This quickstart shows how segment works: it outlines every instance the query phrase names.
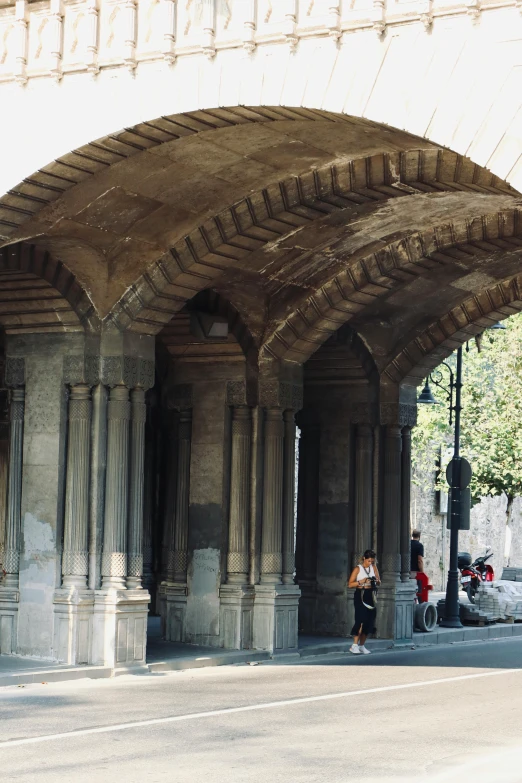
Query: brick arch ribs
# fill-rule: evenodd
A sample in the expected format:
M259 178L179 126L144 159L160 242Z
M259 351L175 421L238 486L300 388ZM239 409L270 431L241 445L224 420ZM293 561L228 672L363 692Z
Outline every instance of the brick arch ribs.
M98 319L90 298L71 272L59 261L46 252L30 244L20 243L12 246L0 249L0 323L7 333L82 331L86 328L96 328Z
M437 149L415 150L405 152L383 153L326 166L275 184L231 206L194 230L148 269L117 303L109 316L118 328L153 334L158 332L185 303L205 288L220 288L220 281L235 270L248 270L249 257L299 227L309 225L331 213L355 206L379 204L389 199L441 192L461 192L503 195L514 195L514 191L487 171L451 151Z
M516 208L491 215L478 216L475 220L446 224L415 233L391 243L384 249L357 260L304 302L273 334L263 348L273 357L302 363L335 331L361 313L380 297L420 276L428 275L431 270L446 264L448 260L440 255L443 251L452 250L468 259L495 251L499 254L522 251L520 240L522 236L522 211Z
M433 370L459 346L492 325L522 310L522 275L517 275L465 300L462 304L452 309L443 317L434 322L419 335L409 342L385 368L383 374L384 383L419 385L426 377ZM522 256L522 237L520 237L519 244Z

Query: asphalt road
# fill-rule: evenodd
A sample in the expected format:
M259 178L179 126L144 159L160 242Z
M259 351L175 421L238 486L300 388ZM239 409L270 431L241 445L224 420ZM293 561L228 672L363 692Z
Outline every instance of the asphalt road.
M431 783L447 783L477 777L490 783L522 782L522 667L522 639L511 640L450 645L433 649L392 651L357 657L335 654L297 664L266 663L96 681L3 688L0 692L0 780L28 783L102 783L122 780L128 783L283 783L341 783L427 780Z

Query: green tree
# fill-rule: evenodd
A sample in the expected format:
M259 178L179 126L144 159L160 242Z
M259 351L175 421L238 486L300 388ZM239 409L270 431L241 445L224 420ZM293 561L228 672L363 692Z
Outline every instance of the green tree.
M487 330L476 340L471 341L464 352L461 433L461 453L470 460L473 471L471 493L475 502L484 497L505 494L507 498L506 522L509 527L514 497L522 495L522 438L519 430L522 422L522 314L517 314L504 321L505 330ZM429 461L433 459L434 444L452 446L454 429L449 427L447 406L443 391L433 387L441 406L419 406L418 425L413 432L414 475L426 474ZM455 356L448 358L448 363L455 369ZM444 379L449 381L447 372L442 368ZM445 485L445 479L442 475L439 480Z

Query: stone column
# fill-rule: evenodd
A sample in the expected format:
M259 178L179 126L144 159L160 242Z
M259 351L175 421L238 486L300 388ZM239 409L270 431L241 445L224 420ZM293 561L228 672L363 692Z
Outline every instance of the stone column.
M143 389L137 388L131 392L131 422L130 445L130 477L129 500L128 541L127 572L127 580L126 585L128 589L141 589L142 585L143 565L143 518L144 474L145 428L146 416L145 393Z
M227 584L244 584L248 582L249 562L250 465L251 457L251 437L252 425L251 412L248 407L241 406L232 408L232 429L230 487L229 533L227 562Z
M91 663L108 666L143 666L146 657L148 604L151 599L146 589L141 589L142 558L143 554L142 533L145 411L144 394L154 383L154 364L151 358L121 354L101 356L101 380L110 390L107 412L107 448L102 567L102 589L95 591ZM154 356L154 338L141 335L138 348L149 356ZM115 341L112 336L101 347L114 349Z
M227 562L227 582L219 587L220 607L220 632L225 649L248 649L252 648L254 590L250 582L250 515L253 419L251 407L241 404L231 406L231 420L230 489Z
M122 385L118 385L111 389L108 407L108 430L104 541L102 564L103 587L123 589L125 585L126 563L129 471L128 467L130 406L128 389Z
M3 566L5 554L5 515L7 507L7 492L8 470L9 444L9 426L6 426L7 431L5 440L0 437L0 585L2 580L1 570ZM3 428L0 422L0 434Z
M63 586L86 587L88 571L89 511L89 469L91 428L91 410L90 387L85 384L79 384L71 387L68 408L68 435L64 532L64 547L62 559Z
M317 548L318 542L320 439L320 427L318 422L300 414L299 423L301 431L299 446L298 505L296 540L296 578L302 593L299 605L299 629L303 632L313 632L314 622L317 582Z
M174 532L178 441L177 440L177 415L175 411L162 411L161 422L162 431L159 436L159 450L160 462L163 466L162 471L161 485L163 489L163 498L162 513L163 519L161 548L160 569L161 581L166 579L173 581L173 569L172 554L174 547ZM169 558L171 569L169 572Z
M160 586L158 593L158 599L162 625L162 634L166 640L176 642L185 641L187 594L187 553L191 442L192 432L192 408L178 408L179 412L169 411L169 434L167 445L167 478L165 498L163 542L163 565L165 577Z
M102 383L98 383L93 387L92 396L91 455L90 477L89 570L89 588L93 590L101 587L101 561L103 541L103 530L105 499L107 444L107 389Z
M284 448L283 473L283 584L294 584L295 558L295 458L296 433L295 416L293 410L286 410L284 414Z
M188 526L188 518L190 483L191 434L192 424L192 410L184 409L180 411L178 430L178 448L176 488L174 534L174 549L169 555L169 576L172 572L174 582L185 583L187 578Z
M18 587L20 554L22 469L23 447L24 409L25 393L23 388L16 388L11 391L10 412L9 465L7 500L5 548L5 561L3 565L6 574L4 578L4 586L11 587Z
M401 567L401 541L400 537L401 521L401 469L402 433L399 426L387 426L384 443L384 486L383 509L383 546L382 567L384 578L387 583L392 583L400 579Z
M401 530L400 534L401 544L401 581L408 582L410 578L410 512L411 490L411 427L403 427L402 433L401 498Z
M292 466L295 458L295 426L292 413L302 407L302 385L298 382L275 380L271 378L261 380L259 388L259 401L265 411L264 422L262 514L260 574L260 583L255 585L253 643L255 648L268 650L277 655L296 654L298 646L298 613L300 589L293 581L293 493L294 478ZM286 579L281 578L284 565Z
M410 644L413 637L413 601L415 591L411 584L401 581L401 555L403 514L402 493L403 485L402 422L396 417L394 422L388 424L384 432L383 447L383 462L384 474L382 482L383 487L382 510L382 537L383 549L381 575L383 580L379 594L377 624L380 637L395 639L395 644Z
M355 463L355 531L354 552L351 565L355 567L364 551L372 546L372 508L373 486L373 427L368 424L357 424Z
M281 409L277 408L266 409L265 421L263 515L262 532L261 565L261 583L272 584L281 584L282 558L283 488L283 462L284 428Z
M144 476L143 517L143 585L151 594L151 601L155 600L152 594L155 582L154 565L153 532L153 517L155 520L155 483L156 479L155 440L150 424L146 421L145 430L145 453ZM147 420L150 416L150 407L147 411Z

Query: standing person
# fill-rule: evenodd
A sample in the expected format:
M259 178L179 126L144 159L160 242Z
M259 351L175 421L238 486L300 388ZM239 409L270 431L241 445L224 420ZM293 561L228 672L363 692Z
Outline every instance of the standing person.
M354 654L369 654L370 650L365 647L365 642L368 635L375 632L376 599L376 588L380 583L380 577L375 562L375 551L366 549L359 565L354 568L349 578L348 587L355 589L354 597L355 617L355 622L351 632L355 639L349 651Z
M415 528L412 532L412 536L410 544L410 577L417 579L417 589L419 594L422 590L422 583L417 578L417 573L424 573L424 549L423 545L420 541L421 532Z
M424 573L424 549L423 545L420 541L420 531L416 529L412 531L412 536L410 544L410 552L411 560L410 564L411 576L415 577L418 572Z

